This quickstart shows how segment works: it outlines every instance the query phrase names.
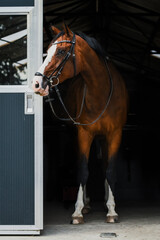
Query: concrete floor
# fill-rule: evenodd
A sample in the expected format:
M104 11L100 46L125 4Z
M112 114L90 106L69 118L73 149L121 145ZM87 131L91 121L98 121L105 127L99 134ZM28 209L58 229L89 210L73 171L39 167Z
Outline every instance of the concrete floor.
M54 205L50 203L45 207L44 220L44 230L41 232L41 236L1 236L0 240L4 239L5 240L28 240L38 240L36 239L47 240L94 240L103 239L105 238L100 237L100 233L116 233L117 237L106 237L105 239L127 240L160 240L160 204L155 203L151 203L147 204L141 203L136 204L130 203L118 207L118 212L120 216L120 223L114 224L107 224L104 222L105 218L105 213L103 210L103 203L94 203L92 212L85 216L85 224L76 226L69 224L71 215L73 210L73 205L67 210L63 207L61 203L55 204Z

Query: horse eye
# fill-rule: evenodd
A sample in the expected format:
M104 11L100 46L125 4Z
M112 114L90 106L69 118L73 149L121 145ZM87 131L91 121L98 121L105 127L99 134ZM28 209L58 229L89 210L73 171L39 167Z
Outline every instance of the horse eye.
M62 49L58 49L57 55L63 55L65 52L66 51Z

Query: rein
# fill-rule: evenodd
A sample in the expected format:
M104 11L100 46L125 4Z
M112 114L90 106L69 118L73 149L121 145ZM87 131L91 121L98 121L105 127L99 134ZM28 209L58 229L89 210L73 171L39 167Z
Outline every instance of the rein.
M48 100L52 111L56 118L60 120L67 121L72 121L73 123L73 124L81 126L88 126L93 124L97 122L102 116L106 110L108 106L112 96L113 92L113 82L112 78L107 62L106 58L105 60L105 64L109 75L110 85L110 91L108 99L106 104L104 108L97 118L93 121L89 123L81 123L74 120L78 119L80 117L82 112L85 98L86 90L86 85L85 85L83 93L83 97L82 101L79 115L75 118L71 117L71 116L68 111L64 103L60 94L60 92L57 86L55 86L55 89L58 97L63 107L69 118L61 118L55 113L52 103L51 105L51 101Z
M64 103L60 94L60 92L57 86L55 86L55 89L59 99L63 107L69 118L62 118L57 115L55 111L51 102L52 101L48 95L48 100L45 101L48 102L49 102L51 109L54 115L58 120L67 121L71 121L75 124L76 124L78 123L74 120L78 119L81 115L83 108L85 99L86 91L86 85L84 86L83 95L82 102L81 104L80 111L77 117L72 117L68 111Z
M78 119L80 117L83 109L85 99L86 91L86 85L84 86L82 102L81 104L80 111L77 117L72 117L68 111L62 99L60 92L58 88L59 81L59 77L66 63L71 55L72 55L73 59L74 69L74 76L76 76L76 64L75 51L75 46L76 40L74 32L73 35L72 41L68 40L63 40L58 42L52 43L54 44L58 44L66 42L67 43L71 43L71 45L70 49L65 56L62 61L55 70L51 73L49 77L46 76L39 72L37 72L36 71L35 76L40 76L44 77L47 81L47 85L45 86L49 85L49 87L54 87L57 95L62 105L64 110L67 114L69 118L62 118L58 116L55 112L55 111L51 102L53 100L48 96L47 102L49 102L51 109L56 118L60 120L67 121L72 121L74 125L88 126L93 124L99 120L102 116L106 110L110 102L113 92L113 82L112 78L107 62L106 58L104 59L106 67L108 72L110 83L110 90L108 99L104 108L97 118L93 121L89 123L81 123L74 120ZM57 79L57 83L55 84L53 84L53 79ZM52 75L56 72L58 73L56 75Z

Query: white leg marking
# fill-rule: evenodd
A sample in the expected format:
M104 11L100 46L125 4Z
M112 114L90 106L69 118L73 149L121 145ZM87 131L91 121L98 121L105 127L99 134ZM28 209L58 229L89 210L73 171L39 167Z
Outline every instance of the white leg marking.
M57 45L55 44L53 45L48 49L47 56L44 61L40 68L39 68L38 72L42 73L43 75L46 66L51 62L52 58L54 55L56 51Z
M109 185L107 181L107 179L105 179L105 200L107 201L106 203L108 210L107 216L118 216L118 215L115 211L115 202L113 194ZM108 201L107 199L108 196Z
M72 215L72 217L83 217L82 212L83 206L84 208L83 195L83 189L81 183L79 189L77 199L75 206L75 211Z

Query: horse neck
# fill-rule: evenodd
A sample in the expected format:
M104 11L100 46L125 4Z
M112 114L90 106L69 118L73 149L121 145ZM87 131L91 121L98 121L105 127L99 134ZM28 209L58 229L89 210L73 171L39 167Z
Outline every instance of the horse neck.
M91 49L91 54L87 52L84 57L83 64L84 68L81 74L86 84L87 88L87 100L90 102L97 100L97 105L102 101L103 104L105 100L106 101L107 96L109 96L110 86L109 78L105 63L103 60L98 57L96 53L92 50Z

